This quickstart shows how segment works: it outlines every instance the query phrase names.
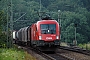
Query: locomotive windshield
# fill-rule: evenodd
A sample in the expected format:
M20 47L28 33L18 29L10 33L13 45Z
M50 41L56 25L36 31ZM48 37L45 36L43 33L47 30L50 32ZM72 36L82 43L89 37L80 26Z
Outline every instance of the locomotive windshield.
M42 24L40 25L41 31L41 33L44 34L56 34L56 24Z

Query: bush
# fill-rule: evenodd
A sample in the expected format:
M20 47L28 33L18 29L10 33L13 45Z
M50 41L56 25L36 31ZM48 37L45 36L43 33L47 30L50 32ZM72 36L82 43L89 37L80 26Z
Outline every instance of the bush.
M0 49L1 47L5 48L7 43L6 40L7 40L6 35L5 33L0 33Z
M90 43L86 43L88 44L79 44L78 46L82 48L90 50Z

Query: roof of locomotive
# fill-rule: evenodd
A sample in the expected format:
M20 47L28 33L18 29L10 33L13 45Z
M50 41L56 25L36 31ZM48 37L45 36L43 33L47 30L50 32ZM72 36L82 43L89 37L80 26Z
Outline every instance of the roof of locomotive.
M36 22L38 23L36 24L41 23L45 23L46 22L47 23L54 22L58 23L57 22L56 20L41 20Z

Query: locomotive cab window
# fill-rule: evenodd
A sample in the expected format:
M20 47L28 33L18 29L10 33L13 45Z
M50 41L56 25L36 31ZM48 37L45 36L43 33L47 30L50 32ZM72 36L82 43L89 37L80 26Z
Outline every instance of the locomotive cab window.
M41 31L41 33L44 34L56 34L56 24L42 24L40 25Z

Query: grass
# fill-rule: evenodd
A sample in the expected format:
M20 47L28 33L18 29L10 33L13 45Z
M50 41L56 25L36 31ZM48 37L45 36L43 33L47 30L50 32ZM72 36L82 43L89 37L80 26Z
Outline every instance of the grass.
M90 50L90 43L86 44L79 44L78 46L82 48Z
M8 49L2 48L0 48L0 60L36 60L36 59L26 52L20 49L19 50L15 48Z
M78 46L82 48L90 50L90 43L86 44L79 44ZM63 42L59 45L64 46L69 46L65 43Z

